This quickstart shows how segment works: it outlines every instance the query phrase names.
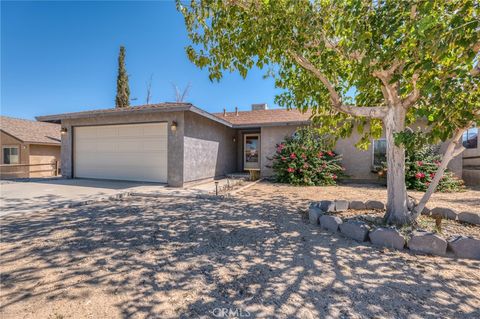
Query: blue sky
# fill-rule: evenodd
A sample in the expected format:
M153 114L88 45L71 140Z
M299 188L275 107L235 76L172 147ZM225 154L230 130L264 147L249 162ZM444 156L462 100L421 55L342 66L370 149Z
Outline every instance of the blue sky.
M245 81L236 73L225 75L221 82L209 82L207 70L200 70L187 59L184 49L189 43L181 14L177 12L173 1L155 2L151 1L141 2L113 1L100 2L88 1L77 2L69 1L52 2L2 1L1 6L1 115L32 119L38 115L43 115L113 107L116 87L117 58L119 46L123 44L127 49L126 64L130 79L131 98L137 98L131 105L144 104L146 95L146 82L153 73L152 102L172 101L174 97L172 82L182 88L191 82L191 89L187 101L211 112L221 112L225 106L230 112L236 105L242 110L250 110L250 104L265 102L274 108L273 99L278 90L274 88L273 78L263 79L264 71L253 69Z

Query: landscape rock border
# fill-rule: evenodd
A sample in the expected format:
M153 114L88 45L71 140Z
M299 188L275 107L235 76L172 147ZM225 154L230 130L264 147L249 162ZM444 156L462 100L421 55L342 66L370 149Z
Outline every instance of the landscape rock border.
M385 209L385 204L379 201L371 201L363 202L361 201L329 200L317 202L312 202L309 207L308 216L311 224L317 225L334 233L340 232L344 236L360 242L370 242L376 246L400 250L405 248L415 253L427 254L439 256L447 256L452 255L457 258L463 258L480 260L480 240L472 237L462 236L456 236L446 239L435 233L417 230L412 232L410 238L406 238L401 232L394 227L376 227L372 229L367 223L352 219L343 220L334 213L346 211L346 207L353 210L376 209ZM449 208L437 207L431 210L426 209L421 213L425 215L441 216L448 219L453 219L472 224L480 225L480 214L471 212L461 212L460 214Z

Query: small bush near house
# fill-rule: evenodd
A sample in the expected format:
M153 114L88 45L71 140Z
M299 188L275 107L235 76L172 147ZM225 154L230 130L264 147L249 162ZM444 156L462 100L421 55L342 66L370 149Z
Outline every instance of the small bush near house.
M442 158L439 153L438 146L426 145L416 150L406 150L405 171L406 185L407 189L421 191L426 191L431 182L434 177ZM435 191L444 192L456 192L464 190L465 186L463 180L458 179L451 171L446 170ZM386 164L384 164L382 172L386 172Z
M287 137L282 143L276 145L276 153L270 158L277 182L286 183L297 185L335 185L338 179L344 176L344 169L341 165L341 156L331 150L333 143L329 138L319 134L315 128L309 127L297 130L291 137Z

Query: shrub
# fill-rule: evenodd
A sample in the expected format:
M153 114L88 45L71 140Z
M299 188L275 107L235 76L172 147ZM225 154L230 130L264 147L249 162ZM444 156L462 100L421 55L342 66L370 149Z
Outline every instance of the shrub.
M334 143L327 137L320 135L316 129L311 127L298 129L292 136L286 138L282 143L276 145L276 153L270 158L274 172L276 181L296 185L335 185L338 179L344 176L344 169L341 165L341 156L330 150Z
M439 154L439 146L426 145L414 150L407 150L405 164L405 176L407 189L421 191L426 191L434 176L443 157ZM461 191L465 188L463 180L456 177L452 172L447 169L444 174L437 187L436 191L443 192L456 192ZM383 173L386 169L386 164L384 164Z

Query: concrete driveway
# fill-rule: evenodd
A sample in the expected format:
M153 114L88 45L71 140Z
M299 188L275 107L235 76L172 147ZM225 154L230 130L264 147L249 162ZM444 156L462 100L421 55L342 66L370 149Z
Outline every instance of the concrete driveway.
M96 180L84 179L44 179L46 180L24 181L0 181L0 205L1 207L0 216L15 213L19 213L42 210L58 207L85 201L96 200L131 192L142 193L173 192L180 192L176 189L168 188L162 184L119 181Z

